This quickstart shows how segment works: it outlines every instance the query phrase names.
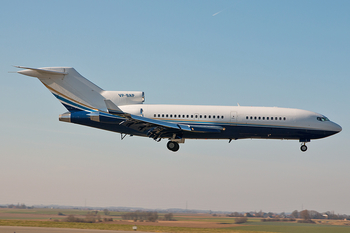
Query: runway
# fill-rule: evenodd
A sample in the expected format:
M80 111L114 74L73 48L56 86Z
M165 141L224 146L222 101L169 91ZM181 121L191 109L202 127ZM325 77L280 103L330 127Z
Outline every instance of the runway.
M60 228L55 228L35 227L30 227L10 226L0 226L0 233L128 233L135 232L150 233L152 232L132 231L124 231L104 230L84 229L80 229Z

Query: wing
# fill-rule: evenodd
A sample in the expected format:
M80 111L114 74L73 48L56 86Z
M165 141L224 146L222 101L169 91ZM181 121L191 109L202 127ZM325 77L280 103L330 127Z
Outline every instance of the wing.
M190 127L186 125L177 124L165 121L157 120L152 119L135 115L129 115L124 122L121 123L121 125L128 127L143 133L147 135L147 136L156 140L160 138L169 137L174 134L181 134L182 131L192 131Z
M151 138L155 140L162 138L171 137L175 134L177 136L181 138L181 136L184 132L193 133L219 133L226 129L220 126L212 126L194 125L186 124L178 124L166 121L158 120L153 119L134 115L130 115L124 119L127 119L120 124L124 126L128 127L141 132Z
M119 124L124 126L140 132L155 140L157 140L161 138L170 137L175 134L176 135L180 135L184 132L203 133L219 133L226 128L219 126L192 125L188 124L178 124L171 122L153 119L135 115L125 113L110 100L105 100L106 105L109 113L113 115L117 115L126 119Z

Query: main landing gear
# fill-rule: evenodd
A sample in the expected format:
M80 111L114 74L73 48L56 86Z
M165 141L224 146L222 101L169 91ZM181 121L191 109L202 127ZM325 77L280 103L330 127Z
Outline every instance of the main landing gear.
M178 135L174 133L170 139L169 137L169 140L167 144L167 148L172 151L175 152L179 150L179 143L184 143L186 139L182 138L182 135Z
M167 144L167 148L172 151L175 152L179 150L179 144L177 142L173 141L169 141Z

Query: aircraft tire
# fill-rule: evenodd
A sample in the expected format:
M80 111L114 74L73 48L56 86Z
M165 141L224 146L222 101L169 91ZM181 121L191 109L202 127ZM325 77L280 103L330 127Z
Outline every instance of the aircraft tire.
M175 152L179 150L179 144L177 142L169 141L167 144L167 148L172 151Z
M307 150L307 146L306 145L302 145L300 148L302 152L306 152Z

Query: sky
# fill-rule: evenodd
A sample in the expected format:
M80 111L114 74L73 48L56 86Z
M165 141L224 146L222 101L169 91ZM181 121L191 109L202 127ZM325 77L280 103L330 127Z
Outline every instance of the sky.
M55 205L91 206L96 207L121 206L160 209L179 208L194 209L220 211L243 211L288 212L305 209L350 214L350 158L349 154L350 78L350 2L314 0L302 1L257 0L207 1L18 1L1 1L0 16L0 131L0 204ZM176 153L168 151L165 139L158 143L149 138L127 137L122 141L119 134L58 121L58 115L67 111L37 79L10 72L19 71L13 65L33 67L49 67L60 66L73 67L81 74L105 90L128 91L145 91L146 104L178 104L248 106L272 106L305 109L323 114L341 126L344 131L331 137L310 142L306 153L301 152L299 141L265 140L237 140L230 143L226 140L187 140Z

